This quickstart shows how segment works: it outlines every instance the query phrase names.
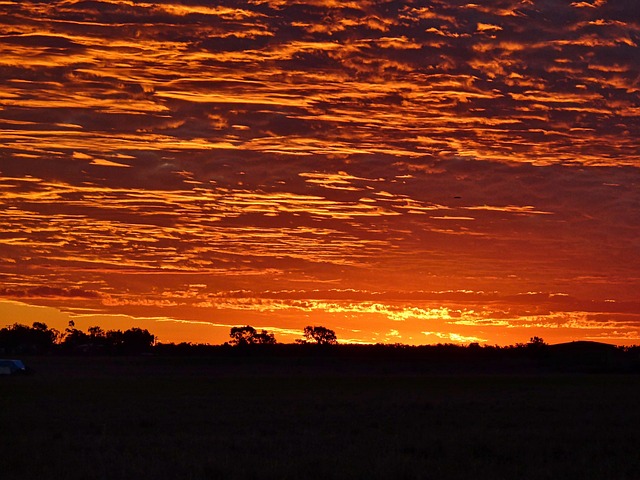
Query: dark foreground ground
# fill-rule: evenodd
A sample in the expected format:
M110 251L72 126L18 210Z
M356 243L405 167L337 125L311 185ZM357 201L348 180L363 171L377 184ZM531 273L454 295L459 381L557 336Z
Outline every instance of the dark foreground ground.
M459 374L410 374L380 370L355 370L336 364L326 368L268 366L249 361L239 365L220 365L205 361L155 358L52 358L26 359L36 374L17 377L0 377L0 479L30 479L361 479L640 479L640 375Z

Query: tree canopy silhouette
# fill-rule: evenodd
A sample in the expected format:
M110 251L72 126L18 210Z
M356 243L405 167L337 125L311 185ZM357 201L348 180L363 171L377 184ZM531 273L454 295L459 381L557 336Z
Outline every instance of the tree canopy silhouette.
M545 346L547 345L543 338L536 336L532 336L529 341L528 346L538 347Z
M259 333L253 326L245 325L247 326L233 327L231 328L230 333L231 340L229 343L235 346L241 346L257 344L275 344L276 342L274 335L263 329Z
M0 330L0 348L9 353L25 353L38 354L45 353L51 350L58 339L60 334L57 330L49 328L45 323L39 322L34 322L32 327L17 323Z
M148 352L155 343L155 336L147 330L134 327L125 331L117 330L110 330L106 331L98 326L88 327L88 334L76 328L72 320L65 332L64 338L61 345L65 350L98 353L98 352L133 354Z
M335 332L332 330L322 326L306 326L303 333L306 341L309 342L314 342L320 345L332 345L337 343L337 338Z

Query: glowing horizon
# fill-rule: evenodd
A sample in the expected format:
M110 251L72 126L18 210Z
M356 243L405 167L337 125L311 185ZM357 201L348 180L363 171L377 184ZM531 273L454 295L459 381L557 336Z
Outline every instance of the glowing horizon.
M622 344L640 344L640 55L640 27L630 5L601 0L558 4L544 0L507 0L487 5L459 2L225 0L212 7L209 2L65 1L50 3L0 1L0 326L41 321L62 331L71 318L81 327L147 328L163 341L221 343L228 339L229 325L249 325L270 330L284 343L299 337L305 325L322 325L335 330L340 341L420 344L437 342L511 344L539 336L551 343L583 339Z

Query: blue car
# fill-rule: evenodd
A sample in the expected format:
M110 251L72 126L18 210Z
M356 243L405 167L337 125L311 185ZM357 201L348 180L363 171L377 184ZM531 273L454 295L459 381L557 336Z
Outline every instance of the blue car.
M21 360L9 359L0 359L0 375L24 374L28 372L27 368Z

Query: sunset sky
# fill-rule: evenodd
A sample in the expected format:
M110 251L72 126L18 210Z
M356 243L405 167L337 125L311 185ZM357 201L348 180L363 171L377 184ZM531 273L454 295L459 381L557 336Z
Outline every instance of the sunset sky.
M223 343L231 326L248 324L274 332L279 342L292 342L307 324L332 328L342 342L513 344L537 335L552 343L581 339L640 345L640 16L636 0L607 1L511 0L471 3L456 0L402 1L275 0L71 1L34 2L0 1L0 326L38 321L63 331L70 319L83 329L95 324L107 329L146 328L164 342Z

